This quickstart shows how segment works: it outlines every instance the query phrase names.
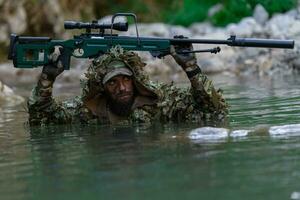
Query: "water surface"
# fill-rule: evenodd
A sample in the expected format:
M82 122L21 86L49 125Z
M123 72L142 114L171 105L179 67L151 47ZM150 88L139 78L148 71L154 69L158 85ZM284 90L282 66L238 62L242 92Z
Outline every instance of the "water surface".
M226 127L201 128L196 124L158 124L151 126L119 127L90 125L56 126L30 128L24 124L27 118L24 105L14 106L7 104L0 107L0 189L1 199L300 199L300 122L299 118L300 104L300 93L298 76L281 77L271 79L254 77L237 78L222 76L214 77L217 86L222 87L230 105L230 125ZM23 94L28 94L28 88L18 90ZM57 91L58 96L64 94Z

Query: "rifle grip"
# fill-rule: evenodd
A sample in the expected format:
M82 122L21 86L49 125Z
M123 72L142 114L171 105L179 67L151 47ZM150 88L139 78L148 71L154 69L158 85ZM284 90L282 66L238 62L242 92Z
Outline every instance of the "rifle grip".
M59 51L61 52L61 56L60 59L62 63L64 70L69 70L70 68L70 59L72 54L72 50L68 48L63 48Z

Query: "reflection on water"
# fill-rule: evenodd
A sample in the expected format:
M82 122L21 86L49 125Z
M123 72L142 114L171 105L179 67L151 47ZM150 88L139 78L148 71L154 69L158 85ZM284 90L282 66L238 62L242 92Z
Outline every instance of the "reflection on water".
M0 187L1 199L158 199L293 199L299 199L300 130L299 111L300 93L298 77L280 77L270 80L261 80L256 77L239 79L216 77L217 85L222 87L231 106L230 121L230 126L217 128L207 127L200 127L196 124L155 124L149 127L142 126L83 126L79 125L67 126L28 127L26 123L27 115L22 105L15 107L8 105L2 106L0 113Z

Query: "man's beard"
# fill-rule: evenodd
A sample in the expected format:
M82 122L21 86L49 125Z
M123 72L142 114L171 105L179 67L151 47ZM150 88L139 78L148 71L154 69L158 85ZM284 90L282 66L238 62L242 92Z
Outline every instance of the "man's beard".
M132 106L134 102L134 94L132 93L129 94L132 95L132 96L129 101L125 102L121 102L116 99L115 99L109 94L107 94L108 99L107 100L110 111L117 115L122 116L128 116L130 114L132 110ZM119 95L126 95L123 93Z

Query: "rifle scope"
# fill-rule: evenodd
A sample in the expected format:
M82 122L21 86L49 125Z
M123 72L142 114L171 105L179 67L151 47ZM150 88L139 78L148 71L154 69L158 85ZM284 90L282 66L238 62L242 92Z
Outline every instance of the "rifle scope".
M65 21L64 24L64 28L67 29L98 29L102 30L107 29L111 29L111 24L101 24L95 21L94 23L94 21L91 23L80 22L72 21ZM114 23L112 27L114 30L123 31L127 31L128 29L128 23L126 22L117 22L119 23Z

